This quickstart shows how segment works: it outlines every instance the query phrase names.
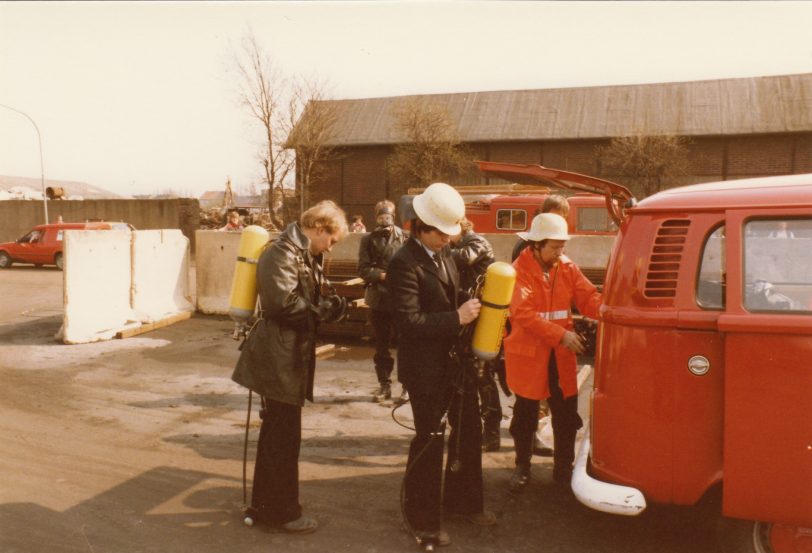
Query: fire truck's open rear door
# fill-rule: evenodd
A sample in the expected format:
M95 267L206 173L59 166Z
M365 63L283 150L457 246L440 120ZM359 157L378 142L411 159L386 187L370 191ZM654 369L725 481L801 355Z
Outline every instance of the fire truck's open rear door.
M616 224L620 225L624 217L624 208L633 204L634 199L631 193L625 186L598 178L572 172L548 168L537 164L522 164L486 161L477 161L478 168L485 173L513 182L521 184L541 184L549 187L597 194L602 195L606 198L607 209Z

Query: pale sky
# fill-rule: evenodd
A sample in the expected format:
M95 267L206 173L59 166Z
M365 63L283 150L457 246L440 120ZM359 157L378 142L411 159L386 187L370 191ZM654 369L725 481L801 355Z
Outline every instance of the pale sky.
M237 189L259 181L254 125L237 104L231 55L249 27L285 73L315 75L329 83L334 98L356 98L416 94L668 82L812 72L812 2L432 2L93 2L0 2L0 103L24 112L35 120L41 132L46 179L84 181L123 195L172 191L197 197L205 190L222 190L229 175ZM35 129L24 117L0 107L0 175L40 177L40 161Z

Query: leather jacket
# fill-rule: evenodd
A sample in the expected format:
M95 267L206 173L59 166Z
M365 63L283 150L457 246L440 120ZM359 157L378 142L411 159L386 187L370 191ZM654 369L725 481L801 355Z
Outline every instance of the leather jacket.
M469 230L465 232L451 249L451 255L456 265L460 275L460 289L470 293L476 286L478 277L484 275L489 265L495 261L492 245L483 237Z
M234 381L269 399L293 405L303 405L305 399L313 400L316 328L319 319L318 312L321 285L324 281L321 256L313 257L309 250L310 242L297 223L291 223L276 240L268 245L259 258L257 269L257 283L262 314L242 347L242 352L232 376Z
M365 302L373 310L391 311L391 302L385 281L381 279L381 274L386 272L389 262L397 250L402 246L406 239L403 229L393 225L391 234L379 227L362 238L359 247L358 274L364 279L366 287L365 294Z

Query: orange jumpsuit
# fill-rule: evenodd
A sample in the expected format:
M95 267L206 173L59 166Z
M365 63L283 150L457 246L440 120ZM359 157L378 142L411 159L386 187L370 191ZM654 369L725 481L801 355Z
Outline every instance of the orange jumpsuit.
M577 411L577 355L559 343L565 332L573 329L571 307L574 303L583 315L597 319L602 296L572 261L563 256L546 275L534 257L532 249L526 248L513 263L518 273L510 308L511 333L504 341L507 383L516 396L510 430L514 440L517 466L528 474L532 454L534 437L538 424L539 400L547 399L551 410L554 439L554 480L563 484L570 483L576 433L582 422Z
M517 279L510 307L511 332L504 342L507 379L510 389L519 395L534 400L547 399L550 395L547 367L550 353L554 350L559 373L559 384L565 398L577 394L577 374L576 354L559 344L565 330L573 330L571 306L574 302L582 315L598 320L598 310L601 304L601 296L595 287L569 258L562 256L546 277L530 248L526 248L513 264L517 271Z

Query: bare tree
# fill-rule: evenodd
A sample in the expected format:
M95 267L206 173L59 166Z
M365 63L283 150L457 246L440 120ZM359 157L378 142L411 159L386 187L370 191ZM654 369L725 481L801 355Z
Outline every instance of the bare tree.
M392 180L401 185L425 185L438 180L450 180L464 173L468 167L473 157L468 148L460 142L455 124L447 110L422 98L411 98L403 101L394 108L395 126L405 139L396 145L392 154L387 161L387 172Z
M327 101L325 83L316 79L299 78L294 81L289 99L286 146L295 150L296 179L299 193L300 211L304 211L309 204L312 187L324 178L327 162L337 158L336 149L329 143L333 137L338 115L336 104Z
M601 174L625 177L627 185L636 185L644 197L660 191L669 180L686 175L688 168L688 148L689 140L685 137L669 135L659 136L637 134L632 136L614 137L609 145L596 148L596 157L601 161Z
M285 148L286 117L284 100L287 80L274 64L272 59L261 47L251 32L244 38L241 52L235 56L239 77L239 98L241 105L245 107L252 117L262 125L263 135L258 155L263 171L263 183L269 188L268 200L272 223L282 229L286 218L284 211L284 184L293 167L294 160L291 152Z

